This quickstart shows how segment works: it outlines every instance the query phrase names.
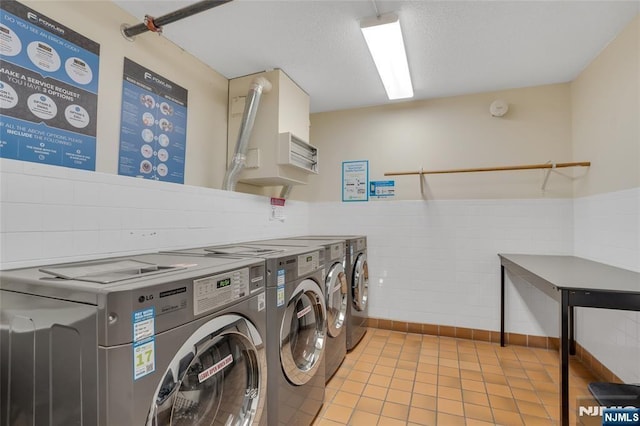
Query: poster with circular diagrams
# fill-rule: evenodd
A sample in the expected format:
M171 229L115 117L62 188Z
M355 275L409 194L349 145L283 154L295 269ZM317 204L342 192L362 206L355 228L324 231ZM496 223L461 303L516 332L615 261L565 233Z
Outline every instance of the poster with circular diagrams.
M125 58L121 120L121 130L119 156L119 174L123 175L184 184L184 175L186 144L187 104L187 90L159 75Z
M99 57L99 44L77 33L65 26L16 1L4 0L0 5L0 157L95 171L97 106Z

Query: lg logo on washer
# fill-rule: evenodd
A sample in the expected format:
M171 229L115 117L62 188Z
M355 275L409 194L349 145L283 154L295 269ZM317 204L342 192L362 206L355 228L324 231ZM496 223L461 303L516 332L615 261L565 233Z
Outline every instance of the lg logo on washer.
M138 302L140 303L144 303L142 302L153 300L154 298L153 294L149 294L151 295L142 295L138 298Z

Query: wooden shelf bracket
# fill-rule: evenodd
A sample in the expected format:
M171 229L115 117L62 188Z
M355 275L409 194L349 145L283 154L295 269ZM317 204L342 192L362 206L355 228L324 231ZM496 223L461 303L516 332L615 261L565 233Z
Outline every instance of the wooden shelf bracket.
M555 171L556 167L556 162L552 163L551 164L552 167L546 170L544 180L541 188L543 192L544 191L546 190L546 186L550 175L552 171Z

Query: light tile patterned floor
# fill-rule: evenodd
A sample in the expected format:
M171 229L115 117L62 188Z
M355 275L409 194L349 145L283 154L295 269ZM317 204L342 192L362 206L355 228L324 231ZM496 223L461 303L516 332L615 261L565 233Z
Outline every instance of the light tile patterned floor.
M558 425L559 409L558 382L558 353L550 350L513 346L501 348L498 344L460 339L404 333L370 328L362 341L347 357L327 386L324 405L313 424L314 426L339 425L373 426L378 425L439 425L444 426L467 425ZM570 376L571 424L576 424L576 397L589 397L586 385L595 379L583 365L572 360Z

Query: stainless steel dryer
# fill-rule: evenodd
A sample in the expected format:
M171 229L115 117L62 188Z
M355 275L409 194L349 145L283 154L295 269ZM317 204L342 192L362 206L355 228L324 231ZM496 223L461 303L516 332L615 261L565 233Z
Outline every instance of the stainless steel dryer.
M0 423L11 425L168 425L203 424L238 425L266 423L265 403L267 386L265 337L266 325L264 262L256 259L206 258L153 254L0 272Z
M349 288L345 267L346 262L345 239L317 239L283 238L253 242L249 244L259 243L273 245L296 246L305 246L310 247L321 245L325 248L325 299L327 310L327 331L325 377L327 383L344 361L346 354L346 321L349 304L348 296Z
M323 290L324 248L320 246L312 247L300 247L282 246L253 243L243 243L186 250L180 252L189 255L214 256L241 256L264 259L267 273L267 363L269 373L267 407L269 426L284 425L310 425L323 404L325 388L326 309Z
M336 239L344 239L346 242L346 265L345 267L350 288L349 295L349 302L350 308L347 315L346 342L348 352L354 349L366 333L368 316L368 292L369 278L367 258L367 236L325 235L321 236L315 235L314 236L296 237L296 239L304 239L319 240L335 238Z

